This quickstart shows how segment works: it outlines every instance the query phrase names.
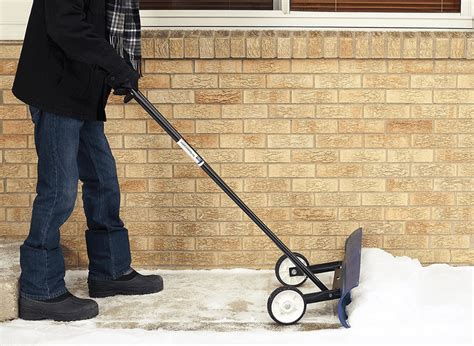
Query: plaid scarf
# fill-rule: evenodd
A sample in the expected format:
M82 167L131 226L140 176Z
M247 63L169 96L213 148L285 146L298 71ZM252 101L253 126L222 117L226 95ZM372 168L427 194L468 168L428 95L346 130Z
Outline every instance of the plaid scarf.
M107 0L107 30L110 43L125 60L130 62L134 69L141 75L141 30L139 10L139 0Z

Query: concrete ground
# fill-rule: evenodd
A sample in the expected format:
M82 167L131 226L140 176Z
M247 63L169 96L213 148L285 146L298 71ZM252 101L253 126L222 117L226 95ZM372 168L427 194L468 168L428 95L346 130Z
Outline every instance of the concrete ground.
M258 329L287 331L294 330L305 331L340 327L335 311L336 301L309 305L305 315L298 325L286 327L276 326L269 316L266 308L268 296L279 284L272 271L235 269L231 270L166 270L140 271L145 274L156 273L163 275L165 286L164 291L156 294L141 296L121 296L99 299L100 315L93 320L71 323L75 325L88 324L100 328L139 328L147 330L155 330L192 331L196 330L223 331L241 331ZM18 266L18 243L4 243L0 244L0 266L1 270L0 293L2 297L0 309L0 321L17 317L17 279L19 271ZM66 277L67 286L72 293L82 297L87 297L87 271L68 271ZM315 290L309 282L303 286L302 291ZM329 284L332 280L330 276L324 276L324 281ZM44 322L27 322L37 327Z

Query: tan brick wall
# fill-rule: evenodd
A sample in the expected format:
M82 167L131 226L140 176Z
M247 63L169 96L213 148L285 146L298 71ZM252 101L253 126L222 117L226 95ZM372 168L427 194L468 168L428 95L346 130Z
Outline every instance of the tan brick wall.
M424 263L443 262L455 264L474 264L474 34L459 32L416 32L206 31L152 31L144 34L145 76L140 86L144 92L265 222L293 249L303 252L315 262L341 258L345 237L358 226L365 227L364 246L380 247L394 254L419 258ZM280 253L227 197L214 185L136 104L122 105L120 99L113 97L108 107L107 134L117 160L122 190L122 216L130 231L135 266L206 267L271 267ZM10 90L22 42L2 42L0 46L0 237L24 238L28 231L36 174L33 129L26 107L15 99ZM86 228L79 195L76 210L61 232L69 266L86 266L83 230Z

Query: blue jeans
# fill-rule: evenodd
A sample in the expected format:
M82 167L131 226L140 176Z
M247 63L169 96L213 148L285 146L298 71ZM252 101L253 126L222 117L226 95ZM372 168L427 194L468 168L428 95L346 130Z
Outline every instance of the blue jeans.
M65 271L64 260L60 245L60 228L71 214L74 209L77 193L78 179L82 181L82 196L84 209L87 220L86 241L89 260L89 277L96 279L115 279L130 269L131 259L128 232L119 216L120 200L120 193L114 158L104 132L104 123L100 121L84 121L61 116L30 107L33 122L35 126L34 135L38 161L37 195L33 204L31 224L29 234L20 249L21 274L20 279L20 292L22 296L40 300L44 300L56 297L66 292L64 279Z

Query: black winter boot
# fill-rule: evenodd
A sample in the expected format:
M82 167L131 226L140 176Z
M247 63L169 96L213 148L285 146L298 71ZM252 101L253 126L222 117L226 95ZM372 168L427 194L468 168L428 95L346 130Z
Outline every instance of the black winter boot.
M19 318L26 320L40 320L49 319L57 321L73 321L90 319L98 315L99 310L98 305L94 300L88 299L83 299L76 297L67 291L66 293L58 297L52 299L40 301L24 297L20 297L19 302Z
M157 275L142 275L132 269L130 272L114 280L97 280L89 278L88 281L89 293L90 297L97 298L101 298L118 295L141 295L155 293L163 290L163 280L161 276Z

